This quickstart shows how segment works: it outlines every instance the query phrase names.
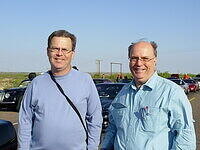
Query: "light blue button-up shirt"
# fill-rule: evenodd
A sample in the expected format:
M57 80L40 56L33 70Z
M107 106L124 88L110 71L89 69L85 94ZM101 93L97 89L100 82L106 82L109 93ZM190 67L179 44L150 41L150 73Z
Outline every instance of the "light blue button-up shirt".
M196 146L196 139L194 127L193 122L192 111L190 103L187 97L184 92L179 86L172 82L168 80L158 76L155 72L154 75L143 85L138 89L136 87L134 81L124 86L124 87L120 92L112 103L110 109L110 123L102 145L102 148L109 150L113 144L115 150L195 150Z

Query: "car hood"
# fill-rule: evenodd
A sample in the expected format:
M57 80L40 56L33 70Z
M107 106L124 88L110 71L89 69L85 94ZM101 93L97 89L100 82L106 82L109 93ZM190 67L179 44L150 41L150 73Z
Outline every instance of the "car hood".
M16 133L14 128L11 122L10 121L2 120L0 118L0 131L1 135L0 140L0 146L4 145L5 144L9 141L15 137L16 137Z
M6 92L11 91L18 91L25 90L27 88L25 87L15 87L17 88L12 88L1 90Z

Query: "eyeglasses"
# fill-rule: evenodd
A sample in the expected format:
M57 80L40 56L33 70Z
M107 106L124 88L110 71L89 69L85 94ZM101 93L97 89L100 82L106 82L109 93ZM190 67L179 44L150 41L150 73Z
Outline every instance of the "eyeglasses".
M70 50L63 48L58 48L54 47L52 48L48 48L50 52L55 53L56 53L60 51L62 51L63 54L67 54L71 52L72 51L74 50Z
M135 63L140 60L142 63L146 63L154 59L156 57L151 58L145 57L130 57L129 59L131 63Z

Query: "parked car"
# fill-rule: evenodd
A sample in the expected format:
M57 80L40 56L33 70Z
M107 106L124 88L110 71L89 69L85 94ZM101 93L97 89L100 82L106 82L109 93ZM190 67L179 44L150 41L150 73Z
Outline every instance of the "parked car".
M200 77L195 77L191 79L196 80L194 81L198 82L200 88Z
M126 78L119 80L119 82L124 83L128 83L132 81L134 79L130 78Z
M187 95L190 91L189 84L185 82L181 79L169 79L179 85L184 91Z
M183 79L183 81L189 84L190 91L196 92L198 88L196 82L194 80L190 79Z
M200 78L200 74L197 75L195 76Z
M108 79L100 78L94 78L93 80L95 84L104 83L112 83L112 81Z
M193 80L194 84L195 82L196 87L196 91L200 91L198 90L200 89L198 81L192 79L190 80Z
M0 150L16 150L17 148L17 137L16 132L14 127L10 121L2 120L0 120Z
M173 79L179 79L176 77L167 77L169 78L165 78L170 80Z
M28 77L29 77L28 79L24 80L20 83L19 87L13 88L8 89L0 90L0 110L7 109L13 110L15 111L19 111L22 99L27 86L33 79L36 75L35 73L30 73Z
M16 88L13 88L7 89L0 91L0 108L1 110L6 109L14 110L15 111L19 111L21 103L24 93L26 89L26 87L20 87Z
M101 84L96 84L97 89L100 99L102 107L103 124L102 125L102 132L106 132L105 131L109 123L108 117L109 113L108 109L111 103L122 88L126 83L99 83Z

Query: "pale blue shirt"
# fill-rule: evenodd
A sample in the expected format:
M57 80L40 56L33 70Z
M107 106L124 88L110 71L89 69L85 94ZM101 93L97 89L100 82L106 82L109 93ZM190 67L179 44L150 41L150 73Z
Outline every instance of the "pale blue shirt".
M196 139L194 127L193 122L192 111L190 103L187 97L184 92L179 86L172 82L168 80L158 76L156 72L144 85L142 85L138 90L136 87L134 81L124 86L124 87L120 92L112 103L110 109L110 123L102 145L102 148L109 150L114 143L114 150L195 150L196 146Z
M72 101L79 111L85 124L87 124L88 134L89 132L88 146L86 143L86 134L81 122L76 113L69 104L65 98L60 92L48 73L45 73L35 78L26 90L19 114L18 142L19 146L19 150L86 150L87 147L90 150L97 150L99 145L102 122L101 106L98 94L95 86L92 79L89 74L78 71L72 69L69 73L63 76L55 76L56 81L60 84L63 89L65 93Z

